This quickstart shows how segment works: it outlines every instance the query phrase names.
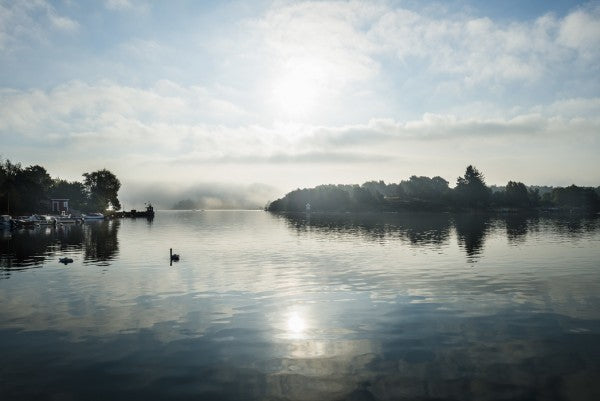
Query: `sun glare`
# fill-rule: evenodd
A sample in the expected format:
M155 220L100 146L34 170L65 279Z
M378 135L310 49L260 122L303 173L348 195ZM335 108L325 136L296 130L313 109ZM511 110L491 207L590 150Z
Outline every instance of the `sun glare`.
M305 323L303 319L295 312L289 317L289 318L287 322L288 330L292 333L297 335L302 333L304 331L305 327Z
M322 68L319 67L319 63L313 60L306 60L286 67L281 75L274 80L271 94L272 96L271 100L277 113L282 113L287 118L295 118L306 117L315 111L318 106L320 93L322 88L322 77L323 73Z

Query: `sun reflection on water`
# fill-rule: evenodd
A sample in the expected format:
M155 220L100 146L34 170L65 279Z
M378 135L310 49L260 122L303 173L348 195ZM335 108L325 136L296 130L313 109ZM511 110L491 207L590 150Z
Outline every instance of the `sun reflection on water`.
M287 323L287 328L289 333L291 337L296 338L301 338L306 328L306 324L304 319L296 312L292 312L289 316Z

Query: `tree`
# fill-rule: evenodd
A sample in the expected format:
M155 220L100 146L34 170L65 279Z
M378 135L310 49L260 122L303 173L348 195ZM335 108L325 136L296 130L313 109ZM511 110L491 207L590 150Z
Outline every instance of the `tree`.
M538 207L541 203L541 199L540 192L538 188L529 188L528 191L529 205L532 207Z
M120 182L114 174L108 170L104 169L89 173L84 173L83 176L85 177L84 184L88 199L88 210L106 210L110 206L117 210L121 208L117 195L121 185Z
M457 199L461 205L467 206L473 208L484 208L489 205L491 193L488 187L486 186L483 174L477 170L474 166L470 165L466 168L465 175L462 177L458 177L455 190L457 195Z
M20 204L18 181L19 176L22 172L21 163L13 164L8 159L1 163L0 164L0 200L1 210L4 210L8 214L16 210L15 206Z
M424 176L419 176L412 175L407 182L406 180L401 181L400 186L402 189L405 196L413 199L440 200L449 192L448 182L442 178L438 176L431 178Z
M85 186L81 182L75 181L71 182L61 179L54 179L49 192L50 197L55 198L64 198L69 199L69 204L72 209L79 210L87 209L88 200Z
M563 188L555 188L552 192L552 197L555 204L560 207L569 208L579 208L591 210L600 210L600 198L593 188L585 187L580 187L573 185Z
M528 207L530 205L530 201L528 191L526 186L522 182L517 182L509 181L506 187L505 192L505 200L507 205L511 207L520 208Z
M19 206L23 211L34 212L40 210L46 210L49 208L48 197L48 192L52 183L52 179L44 167L37 165L30 166L22 170L18 176L19 190L21 194L21 203Z

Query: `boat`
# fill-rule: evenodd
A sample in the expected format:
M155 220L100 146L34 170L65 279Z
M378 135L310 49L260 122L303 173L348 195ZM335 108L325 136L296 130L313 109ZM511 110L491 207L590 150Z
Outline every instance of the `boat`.
M34 221L30 220L30 216L19 216L12 220L13 222L15 227L20 228L35 228L36 224Z
M34 214L28 218L28 220L33 222L38 225L54 225L56 222L55 218L52 217L47 215L40 215Z
M70 214L67 214L63 211L60 216L53 216L56 220L57 224L74 224L79 223L83 220L82 219L81 217L75 217Z
M82 217L85 220L104 220L105 216L101 213L89 213L87 214L83 214Z
M146 206L146 210L144 211L140 211L132 210L131 213L131 217L139 217L154 218L155 213L153 207L151 203L147 203Z
M14 225L14 223L10 215L1 215L0 218L0 228L12 228Z
M128 218L144 217L149 219L153 219L155 215L155 213L152 204L148 203L146 203L146 210L144 211L140 211L133 209L129 211L124 211L115 213L113 217L126 217L124 218L130 217Z

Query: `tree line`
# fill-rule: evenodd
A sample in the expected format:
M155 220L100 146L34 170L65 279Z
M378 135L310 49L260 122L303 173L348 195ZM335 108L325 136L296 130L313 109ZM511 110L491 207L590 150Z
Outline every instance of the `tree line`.
M276 212L296 212L305 211L310 203L310 211L339 212L391 211L406 210L452 211L469 210L485 210L496 209L527 210L541 208L575 209L587 211L600 211L600 188L582 187L575 186L550 188L546 187L528 187L521 182L509 181L505 187L487 187L484 176L476 167L469 165L463 176L458 177L454 188L449 188L449 182L440 177L411 176L408 180L387 184L383 181L370 181L360 185L321 185L314 188L298 189L287 194L283 197L267 204L266 210Z
M120 188L120 182L114 174L105 169L84 173L82 182L53 178L49 175L45 168L39 165L33 165L24 167L19 163L13 163L8 159L0 161L0 210L4 214L10 214L14 215L38 213L47 213L51 211L50 199L54 198L69 199L69 208L83 212L92 212L105 211L109 206L118 211L121 207L117 193Z

